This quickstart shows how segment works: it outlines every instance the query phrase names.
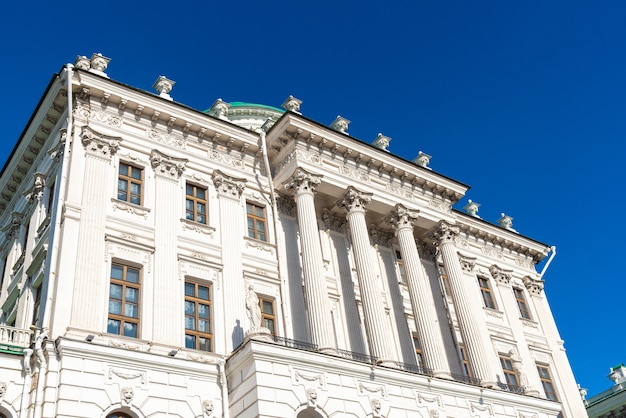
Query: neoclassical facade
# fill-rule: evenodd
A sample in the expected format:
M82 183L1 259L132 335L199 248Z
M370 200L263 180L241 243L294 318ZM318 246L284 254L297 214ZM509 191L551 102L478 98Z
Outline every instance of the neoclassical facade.
M535 266L550 255L551 247L517 233L505 214L495 225L478 217L478 204L469 200L463 211L454 209L470 187L430 169L430 156L421 152L412 162L389 151L391 138L379 134L370 144L348 135L350 121L340 116L327 126L301 114L302 100L289 96L280 108L218 99L207 111L195 110L173 100L173 81L161 76L155 83L156 94L129 87L107 77L108 58L96 53L91 58L81 57L53 76L37 108L3 168L0 179L0 280L0 417L211 417L238 418L423 417L574 418L587 416Z

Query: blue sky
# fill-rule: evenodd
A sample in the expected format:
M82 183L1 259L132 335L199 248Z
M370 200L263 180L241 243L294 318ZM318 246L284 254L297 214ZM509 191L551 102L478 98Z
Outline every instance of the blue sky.
M379 132L392 138L390 151L411 160L421 150L433 156L430 166L436 171L473 186L457 207L462 208L468 198L481 204L479 216L494 223L503 211L514 218L514 227L522 234L557 247L557 255L544 277L548 296L578 382L593 394L609 388L608 368L626 361L626 334L623 330L623 257L625 222L608 211L624 205L626 113L626 4L622 1L454 1L390 0L373 4L361 1L187 2L77 2L9 2L3 5L0 48L3 109L0 113L1 137L0 160L4 161L21 133L53 73L77 56L100 52L112 59L107 73L115 80L148 90L160 74L177 82L171 94L175 100L198 109L206 109L219 97L226 101L247 101L279 106L290 93L303 101L302 114L328 125L338 114L352 121L349 134L370 143Z

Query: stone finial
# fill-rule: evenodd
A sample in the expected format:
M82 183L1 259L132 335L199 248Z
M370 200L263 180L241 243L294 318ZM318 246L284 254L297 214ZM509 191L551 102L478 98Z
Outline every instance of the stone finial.
M417 156L414 158L412 162L417 165L425 168L430 169L428 166L432 157L432 156L426 154L421 151L419 151Z
M88 70L91 68L91 64L89 59L85 56L77 56L75 61L74 63L74 67L80 69L84 70Z
M582 388L580 384L577 385L580 396L584 403L586 403L586 397L588 393L587 389L586 388Z
M346 132L351 121L344 118L340 116L336 116L338 117L331 123L330 128L342 133L349 134Z
M611 371L609 375L607 377L615 383L615 385L622 384L620 383L626 382L626 367L624 364L620 364L610 369Z
M465 210L469 215L480 219L480 216L477 215L478 210L481 205L469 199L467 204L464 206L463 210Z
M499 226L505 229L514 232L518 233L517 232L516 230L512 228L512 224L513 218L504 214L505 213L501 213L501 218L498 219L497 222Z
M227 115L228 109L230 108L230 104L226 102L225 102L220 98L218 98L210 108L210 112L215 116L219 118L219 119L228 120Z
M94 72L103 76L108 77L105 72L111 59L103 56L101 53L96 53L91 56L90 62L90 71Z
M169 94L173 88L175 81L171 80L164 76L159 76L155 82L152 87L158 92L160 97L170 100L173 100Z
M389 152L388 149L387 149L391 141L391 138L386 136L381 133L378 134L378 135L372 143L373 146L375 147L386 151Z
M288 111L291 111L296 113L300 113L300 107L303 102L300 100L291 95L282 103L281 107L282 107Z

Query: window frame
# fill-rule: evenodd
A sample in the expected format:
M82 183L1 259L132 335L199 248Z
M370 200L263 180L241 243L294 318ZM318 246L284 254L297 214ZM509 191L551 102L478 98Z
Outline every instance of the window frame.
M185 218L187 221L194 222L204 225L208 225L208 188L191 182L185 182ZM204 204L204 213L200 215L204 215L204 221L198 220L198 204ZM204 193L204 198L198 197L196 192L201 189ZM187 207L187 202L191 202L193 209L190 211ZM189 194L188 188L193 188L193 194ZM189 215L192 215L191 219L190 220Z
M512 363L512 359L507 355L500 355L500 360L501 366L506 384L511 386L520 387L520 377L513 367Z
M404 262L402 256L401 251L395 248L394 247L394 252L397 266L399 274L399 282L403 284L407 284L408 282L405 263Z
M246 203L246 220L247 236L250 238L265 242L268 242L267 219L267 214L266 207L254 202L248 201ZM256 209L262 209L262 217L256 214ZM258 227L258 225L263 225L262 232ZM253 224L253 228L250 227L250 220ZM250 208L253 208L251 213Z
M424 353L418 336L415 332L412 335L412 340L414 348L416 359L417 365L422 368L426 367L425 366L424 357Z
M441 282L443 286L444 294L451 297L451 293L450 284L445 266L441 263L437 263L437 269L440 279Z
M459 344L459 358L461 363L461 367L463 372L465 376L472 378L473 378L473 374L467 353L466 347L462 344Z
M523 289L517 288L518 287L513 287L514 296L516 300L519 312L521 318L529 320L532 320L532 315L531 317L529 306L524 293Z
M477 278L483 301L484 307L493 310L497 310L497 306L494 293L491 288L490 281L487 277L478 276Z
M142 269L134 265L118 261L113 261L110 268L109 283L109 296L108 300L109 304L107 315L107 334L139 339L141 334L141 303ZM120 311L123 312L126 305L126 288L133 288L137 290L137 302L132 304L136 304L137 316L132 317L121 314L111 313L111 286L113 284L122 286L122 299L113 299L120 302ZM134 336L125 334L125 323L136 324L136 335ZM128 269L136 270L138 275L137 283L127 281ZM119 333L110 332L109 325L109 321L119 321ZM122 279L113 278L113 266L122 267Z
M187 328L186 319L193 317L187 313L185 307L183 312L185 320L184 329L185 339L184 343L186 348L208 352L213 352L214 343L213 322L213 287L211 283L205 283L187 278L184 283L184 296L185 306L187 302L194 303L194 329ZM210 332L199 331L199 320L208 320L199 316L198 304L208 305L209 312L208 317L209 328ZM204 299L199 296L199 287L203 287L208 289L208 299ZM187 336L193 336L195 342L194 347L187 347ZM201 348L200 338L204 338L208 340L208 350ZM194 296L187 295L187 285L194 285Z
M550 367L544 364L540 364L536 364L537 369L544 392L546 399L557 402L559 402L559 399L554 380L550 371ZM542 374L542 370L546 372L547 377ZM548 386L552 389L548 390L547 386Z
M259 300L259 306L261 311L261 315L262 327L268 329L272 335L276 335L277 320L275 300L274 298L266 297L262 295L257 295ZM264 307L264 302L270 303L273 312L269 313L265 312ZM273 325L271 328L266 326L266 321L271 321Z
M31 289L33 296L33 314L31 324L36 327L39 320L39 312L41 305L41 299L42 283L37 287L32 287Z
M117 199L127 203L142 206L144 197L144 168L136 165L120 161L118 166L117 187ZM132 197L137 194L131 193L131 185L134 183L139 185L139 203L134 203ZM120 199L120 181L125 181L126 183L125 199ZM138 179L132 176L132 168L139 170L140 174L140 178ZM121 173L122 166L127 166L126 174Z

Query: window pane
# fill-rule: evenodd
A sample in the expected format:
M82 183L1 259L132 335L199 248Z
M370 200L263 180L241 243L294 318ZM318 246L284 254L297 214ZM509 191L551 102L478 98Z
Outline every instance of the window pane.
M197 222L200 223L205 224L207 223L206 216L204 215L198 215Z
M138 330L137 324L131 323L126 322L124 325L124 335L129 337L133 337L136 338L137 336L137 328Z
M185 283L185 295L188 296L195 296L195 287L193 283Z
M195 302L185 301L185 314L188 315L193 315L195 316Z
M138 318L138 306L135 304L127 303L125 304L124 315L127 317L134 318Z
M189 185L188 183L186 186L186 194L189 195L193 195L193 186Z
M197 206L197 213L200 214L206 214L206 205L202 203L198 203Z
M206 319L209 319L210 317L210 308L208 305L202 304L198 304L198 317Z
M247 204L247 213L249 214L253 214L253 208L251 204Z
M132 167L131 170L131 177L135 179L141 179L141 171L140 169L136 167Z
M141 185L136 183L131 183L130 190L131 194L138 195L141 193Z
M199 349L205 351L211 351L211 341L209 338L205 338L199 337L200 343Z
M273 303L270 301L266 301L264 300L262 305L263 311L263 313L269 314L273 314Z
M186 316L185 319L185 329L191 330L195 330L196 329L195 322L195 318L193 317Z
M117 315L121 314L121 301L110 300L109 303L109 313L113 314L117 314Z
M118 179L118 194L121 190L121 192L127 192L128 190L128 183L127 181L122 179Z
M266 238L265 233L263 233L259 232L257 238L257 239L262 241L266 241Z
M135 288L130 287L126 287L126 291L125 300L128 302L134 302L134 303L138 302L138 300L139 290Z
M120 321L118 320L109 319L108 321L107 332L111 334L120 334Z
M192 200L186 199L186 203L185 206L187 211L191 211L193 214L194 202Z
M207 190L198 188L196 194L196 196L200 199L205 200L206 198L206 191Z
M211 331L210 321L204 320L199 320L198 323L198 330L201 332L208 333L212 332Z
M112 265L111 268L111 277L118 280L122 280L123 268L120 266L116 265Z
M110 284L110 298L115 299L121 300L122 298L122 288L124 288L120 285L114 284Z
M195 349L196 347L196 337L192 335L185 335L185 346L186 348Z
M209 300L209 288L204 286L198 286L198 298L206 300Z
M257 217L264 218L264 212L263 208L258 207L256 208L256 212L255 214Z
M135 269L129 267L128 269L127 267L127 274L126 279L128 282L137 283L139 282L139 270Z
M266 319L268 318L264 319L264 327L268 329L273 335L274 333L274 321L271 319Z
M119 168L119 174L127 175L128 173L128 165L126 164L120 163Z

